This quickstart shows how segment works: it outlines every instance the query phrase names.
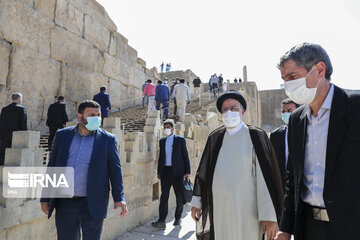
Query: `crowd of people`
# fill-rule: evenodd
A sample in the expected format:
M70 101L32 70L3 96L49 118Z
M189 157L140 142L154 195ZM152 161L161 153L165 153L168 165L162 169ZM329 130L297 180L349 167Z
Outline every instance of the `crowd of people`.
M281 101L281 114L284 125L270 133L270 138L263 129L243 123L247 108L247 103L242 93L222 88L225 84L221 75L212 74L209 84L215 96L217 95L216 106L222 117L223 126L210 133L195 176L191 214L196 223L196 238L204 240L211 239L262 240L265 234L268 240L290 240L293 234L296 240L331 240L358 239L357 225L360 212L360 192L356 190L360 183L359 170L360 138L360 96L356 94L350 95L331 82L332 66L329 56L319 44L303 43L292 48L282 56L278 65L288 98ZM127 214L127 206L124 195L121 167L115 137L99 127L111 108L110 98L103 86L93 100L85 100L79 104L77 118L78 123L75 127L63 128L68 120L64 98L59 96L58 101L49 107L47 121L52 141L55 134L49 166L72 166L75 171L75 197L61 199L41 198L41 210L50 217L54 209L58 239L80 239L80 228L84 239L100 239L104 219L107 213L110 185L115 208L122 208L121 217ZM184 201L182 189L183 180L190 180L191 168L185 138L174 134L174 121L168 120L163 123L164 138L159 141L160 150L156 175L161 180L161 192L158 220L152 223L152 227L164 229L168 210L169 191L172 186L176 196L175 226L180 225ZM143 86L143 106L148 100L148 110L163 109L168 119L168 102L172 97L179 111L180 120L184 119L186 104L190 102L190 90L184 79L177 78L168 86L168 78L154 85L149 78ZM0 117L0 154L11 145L12 131L27 130L26 110L21 104L23 96L19 93L13 93L11 104L2 109ZM200 79L193 79L194 87L200 88ZM0 166L5 161L0 158Z
M174 115L176 115L179 109L179 117L180 121L184 120L186 109L186 105L190 103L191 99L191 95L189 86L185 83L185 79L177 78L171 81L171 86L169 87L167 78L164 82L160 80L157 81L157 85L153 84L151 79L147 80L142 87L143 91L142 95L143 99L143 107L146 98L148 102L148 113L152 110L158 110L162 109L164 112L164 117L166 120L169 116L168 111L170 98L174 101L175 108L174 109ZM156 106L154 105L154 101L156 101Z

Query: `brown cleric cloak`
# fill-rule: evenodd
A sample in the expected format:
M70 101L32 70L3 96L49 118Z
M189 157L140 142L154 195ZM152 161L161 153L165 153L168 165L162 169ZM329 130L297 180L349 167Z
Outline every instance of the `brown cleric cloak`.
M202 215L200 221L198 221L196 231L197 239L204 240L214 240L214 231L213 206L212 185L215 168L219 152L222 146L223 139L227 128L223 126L212 132L209 136L196 174L193 195L201 197L202 211ZM251 138L259 163L262 172L268 189L274 206L278 222L280 221L283 199L283 192L279 168L274 150L266 133L262 129L252 126L248 126Z

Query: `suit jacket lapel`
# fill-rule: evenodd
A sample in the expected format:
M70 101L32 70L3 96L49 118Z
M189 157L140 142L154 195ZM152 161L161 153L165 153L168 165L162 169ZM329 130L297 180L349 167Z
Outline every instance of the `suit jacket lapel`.
M346 120L347 100L347 96L344 91L334 85L334 94L331 109L330 115L328 135L327 144L326 158L325 179L325 185L329 180L336 164L337 157L338 153L346 128Z
M285 145L286 141L286 127L285 127L283 128L282 129L280 139L281 140L280 143L285 143L283 144L279 144L280 151L281 155L278 160L279 160L279 166L281 175L284 180L285 178L285 171L286 155L285 151L286 151Z
M67 166L67 162L69 154L70 147L73 139L74 138L75 130L76 127L73 128L73 129L69 131L69 134L66 134L65 138L62 144L63 144L63 149L64 157L60 160L59 165L60 166Z
M305 154L306 140L307 128L307 124L308 120L306 112L306 108L304 107L300 116L299 122L297 123L297 127L296 131L298 131L298 136L300 137L296 139L300 142L296 142L295 146L299 146L300 148L300 153L299 151L300 156L299 160L300 160L298 164L299 164L299 176L300 180L303 174L304 164Z
M178 146L176 145L177 143L177 138L174 134L173 144L172 149L172 158L171 159L173 164L173 160L175 155L175 146Z
M97 146L98 148L101 144L101 137L100 130L96 130L94 134L95 134L94 139L93 147L90 163L90 167L93 163L94 164L95 159L97 152Z

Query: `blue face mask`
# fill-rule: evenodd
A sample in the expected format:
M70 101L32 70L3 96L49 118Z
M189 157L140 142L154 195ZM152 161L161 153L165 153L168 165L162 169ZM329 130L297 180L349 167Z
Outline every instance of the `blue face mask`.
M289 123L289 119L291 114L290 112L286 112L282 114L282 119L285 124L288 124Z
M99 129L99 128L101 124L101 117L94 116L96 117L88 117L87 120L88 123L85 125L81 122L82 125L85 126L86 129L90 131L94 131L98 129Z

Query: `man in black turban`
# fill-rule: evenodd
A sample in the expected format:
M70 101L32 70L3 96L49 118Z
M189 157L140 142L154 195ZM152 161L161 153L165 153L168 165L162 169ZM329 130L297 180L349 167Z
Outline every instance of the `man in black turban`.
M280 173L273 148L265 132L258 128L244 124L242 120L247 107L245 99L238 91L226 91L217 98L217 108L222 114L223 126L213 131L208 138L196 176L192 204L192 216L197 223L197 238L204 240L221 240L225 239L248 240L261 240L265 232L268 239L273 239L278 229L278 221L280 217L283 195Z

